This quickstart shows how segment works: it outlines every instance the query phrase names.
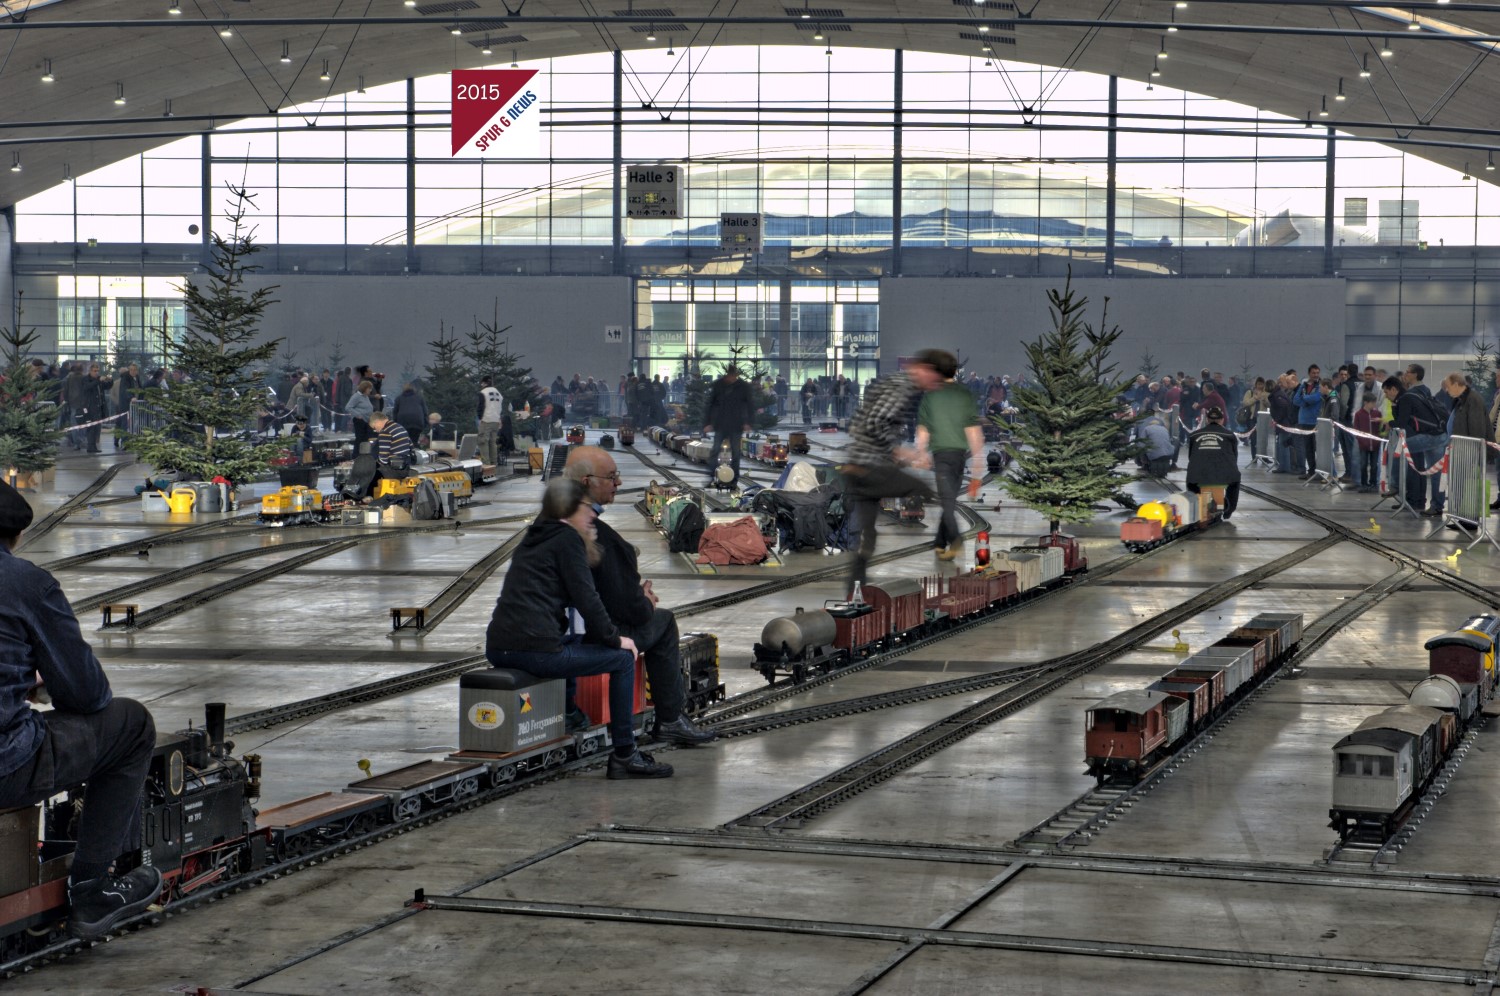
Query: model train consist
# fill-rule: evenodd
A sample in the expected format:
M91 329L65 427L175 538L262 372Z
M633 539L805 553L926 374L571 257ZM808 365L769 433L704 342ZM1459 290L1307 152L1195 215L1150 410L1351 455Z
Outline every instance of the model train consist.
M713 451L712 438L673 432L661 426L653 426L646 430L646 436L663 449L681 455L692 462L707 466L717 456ZM753 432L741 437L741 451L744 458L779 468L785 466L790 452L790 443L778 434Z
M1459 629L1427 640L1429 676L1414 687L1407 704L1391 707L1370 717L1335 744L1330 824L1344 842L1383 843L1401 826L1465 733L1495 693L1497 641L1500 637L1500 617L1487 614L1469 618Z
M825 607L774 618L764 626L760 641L755 644L753 665L770 683L787 674L798 684L814 674L830 671L899 645L937 633L960 622L996 611L1004 606L1067 582L1071 577L1087 570L1087 562L1075 537L1050 533L1031 545L1013 547L970 571L949 577L891 580L861 586L851 601L828 602ZM980 561L987 561L989 551L982 546Z
M1142 504L1121 526L1121 540L1130 551L1139 552L1154 548L1190 532L1206 528L1220 521L1222 494L1213 489L1207 489L1201 494L1174 494L1165 499Z
M1144 689L1119 691L1090 706L1085 715L1085 761L1089 771L1101 782L1137 783L1157 762L1165 759L1277 671L1295 652L1304 632L1302 614L1261 614L1193 656Z
M474 486L483 480L483 468L479 460L441 459L418 465L417 473L403 479L381 479L374 482L372 498L389 503L409 500L424 480L431 483L445 507L456 508L467 504L472 498ZM345 508L357 504L339 491L325 492L299 485L290 485L262 497L258 521L271 527L330 521ZM342 468L335 475L335 486L341 490L348 480L348 471Z
M580 680L579 704L593 721L585 730L567 730L563 714L563 681L539 681L524 673L483 668L460 677L460 750L443 760L430 760L352 782L341 791L323 793L257 812L252 803L261 795L262 759L256 754L234 757L234 743L225 739L225 705L207 704L204 727L159 735L144 785L138 838L117 872L145 863L160 869L164 881L163 904L193 896L196 892L470 797L524 775L599 752L609 745L606 676ZM36 806L0 811L0 964L62 941L68 912L67 879L82 794L75 790ZM688 711L696 713L726 694L719 678L717 637L690 633L680 644ZM642 667L638 665L635 727L649 730L653 715ZM497 683L518 686L508 693L493 687Z

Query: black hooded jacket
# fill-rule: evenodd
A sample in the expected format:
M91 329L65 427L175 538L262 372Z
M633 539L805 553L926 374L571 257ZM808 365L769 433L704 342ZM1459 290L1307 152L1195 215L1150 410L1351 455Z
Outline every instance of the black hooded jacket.
M571 606L581 613L589 640L612 647L620 647L620 636L595 589L588 565L584 540L568 523L551 519L530 525L513 559L486 633L486 654L492 661L501 651L559 652L568 627L566 609Z
M644 626L650 621L655 608L642 590L636 549L601 519L596 521L598 542L603 549L603 557L599 566L592 569L593 580L602 602L613 621L620 625L632 627Z

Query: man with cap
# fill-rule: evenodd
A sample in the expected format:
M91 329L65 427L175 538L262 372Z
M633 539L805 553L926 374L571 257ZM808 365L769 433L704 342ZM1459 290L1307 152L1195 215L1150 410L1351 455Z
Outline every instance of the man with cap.
M1212 406L1205 412L1206 423L1203 427L1191 433L1188 438L1189 457L1185 480L1189 492L1199 493L1203 487L1223 487L1225 492L1223 518L1228 521L1237 507L1241 477L1237 462L1237 437L1224 425L1225 413L1222 407Z
M111 867L127 848L155 741L155 727L150 713L137 701L113 697L108 681L59 586L49 573L14 554L21 532L32 523L32 509L16 490L0 481L0 808L29 806L86 783L87 793L80 816L69 881L70 933L88 941L104 936L127 918L145 910L162 891L161 873L149 865L126 871ZM35 711L30 702L51 700L53 710Z

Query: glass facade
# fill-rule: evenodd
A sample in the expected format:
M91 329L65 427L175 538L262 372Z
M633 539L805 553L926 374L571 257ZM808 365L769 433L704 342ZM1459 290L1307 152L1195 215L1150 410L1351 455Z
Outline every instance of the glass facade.
M1447 279L1480 281L1478 255L1445 256L1448 249L1500 244L1500 201L1493 186L1394 149L1245 107L1156 85L983 58L831 48L733 47L584 55L535 64L545 96L539 150L524 156L451 157L447 76L383 85L227 125L74 178L16 205L17 283L26 293L26 324L54 330L60 354L101 356L147 344L146 327L181 324L179 281L206 256L204 230L221 224L228 186L248 188L262 264L271 272L600 274L637 277L637 357L650 366L680 360L680 350L722 350L736 334L769 341L789 377L811 362L829 374L851 361L845 335L866 324L878 341L877 302L847 299L843 285L874 288L886 276L1054 275L1068 267L1118 276L1326 275L1357 271L1400 282L1414 266L1469 267ZM682 217L616 220L624 163L680 163ZM763 212L766 248L758 259L731 258L718 251L718 218L722 212ZM1326 213L1331 154L1334 210Z

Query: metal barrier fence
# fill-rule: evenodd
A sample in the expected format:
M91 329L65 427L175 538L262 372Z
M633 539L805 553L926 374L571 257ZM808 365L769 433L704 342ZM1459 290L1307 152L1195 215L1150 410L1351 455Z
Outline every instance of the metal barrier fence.
M1181 419L1178 405L1172 405L1166 412L1166 421L1169 438L1175 448L1180 442Z
M1343 489L1339 483L1336 468L1336 445L1333 422L1327 418L1319 418L1316 423L1313 437L1315 445L1313 476L1308 480L1308 484L1319 482L1325 487L1330 486Z
M1256 413L1254 427L1256 449L1255 464L1263 464L1269 468L1274 469L1276 465L1276 457L1274 449L1276 444L1274 428L1269 410L1261 410Z
M1484 440L1461 436L1452 436L1448 445L1447 497L1443 525L1450 521L1474 536L1470 548L1486 539L1499 550L1500 544L1487 527L1488 507L1489 503L1486 456L1487 446Z
M1405 431L1392 427L1389 432L1380 452L1379 486L1382 498L1371 510L1379 509L1385 500L1394 498L1397 504L1391 514L1392 518L1404 510L1416 517L1416 512L1406 501L1406 483L1409 470L1405 457Z

